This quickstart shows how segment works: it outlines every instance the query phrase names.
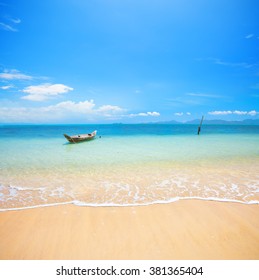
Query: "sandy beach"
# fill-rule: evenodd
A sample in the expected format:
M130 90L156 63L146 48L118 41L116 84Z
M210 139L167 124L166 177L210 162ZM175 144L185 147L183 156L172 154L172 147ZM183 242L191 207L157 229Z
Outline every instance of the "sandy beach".
M82 207L71 205L57 206L25 210L0 212L0 259L40 259L50 260L59 259L75 259L129 260L188 259L192 260L199 259L209 260L218 259L239 259L244 260L259 259L259 205L247 205L231 203L191 200L166 204L132 207Z

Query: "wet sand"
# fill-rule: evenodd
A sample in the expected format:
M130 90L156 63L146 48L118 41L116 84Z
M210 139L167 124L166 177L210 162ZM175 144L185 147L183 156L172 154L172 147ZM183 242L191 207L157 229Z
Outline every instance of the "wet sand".
M254 259L259 260L259 205L247 205L235 203L190 200L166 204L131 207L82 207L71 205L56 206L15 211L0 212L0 259L12 260L29 259L35 259L56 260L60 259L109 260L137 260L182 259L195 260L232 259L249 260Z

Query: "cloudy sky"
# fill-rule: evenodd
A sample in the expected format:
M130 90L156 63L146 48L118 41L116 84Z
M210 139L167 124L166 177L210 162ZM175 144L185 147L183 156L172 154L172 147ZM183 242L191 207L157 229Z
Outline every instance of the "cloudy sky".
M183 121L199 118L204 114L209 119L239 120L259 117L259 1L253 0L94 0L0 0L0 123L105 123L122 122L129 123L172 120Z

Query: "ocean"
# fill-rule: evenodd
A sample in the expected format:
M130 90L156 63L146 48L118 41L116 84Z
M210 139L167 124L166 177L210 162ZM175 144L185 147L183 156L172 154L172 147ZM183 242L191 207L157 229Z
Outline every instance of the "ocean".
M146 205L158 203L168 203L184 199L195 199L252 204L259 204L259 126L231 125L203 125L200 136L197 135L197 125L177 124L101 124L96 125L0 125L0 211L41 207L63 204L74 204L80 206L131 206ZM91 132L97 129L97 137L93 140L77 144L70 144L63 136L63 132L70 135Z

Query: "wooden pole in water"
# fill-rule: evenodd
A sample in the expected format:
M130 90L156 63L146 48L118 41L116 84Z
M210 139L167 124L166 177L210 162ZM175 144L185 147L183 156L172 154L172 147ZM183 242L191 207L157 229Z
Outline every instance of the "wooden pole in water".
M200 125L199 125L197 134L199 135L201 130L201 127L203 122L204 116L202 116L202 118L200 122Z

